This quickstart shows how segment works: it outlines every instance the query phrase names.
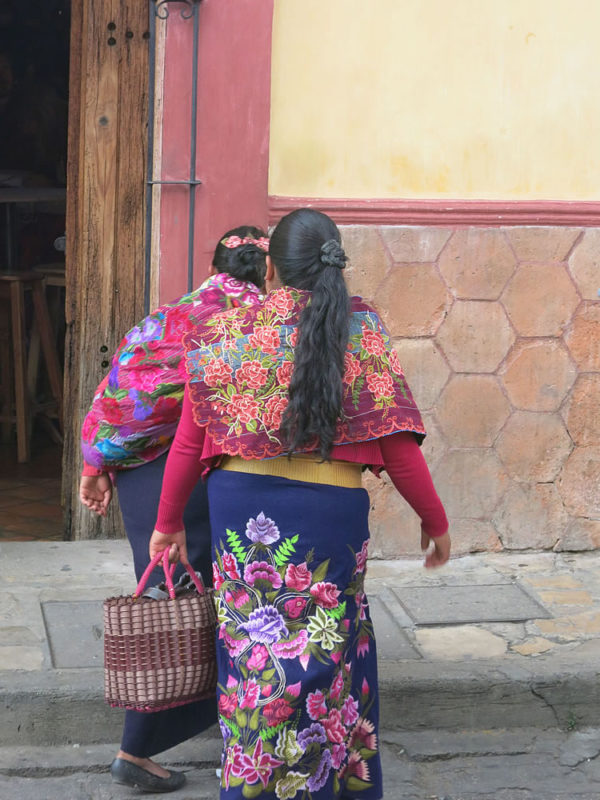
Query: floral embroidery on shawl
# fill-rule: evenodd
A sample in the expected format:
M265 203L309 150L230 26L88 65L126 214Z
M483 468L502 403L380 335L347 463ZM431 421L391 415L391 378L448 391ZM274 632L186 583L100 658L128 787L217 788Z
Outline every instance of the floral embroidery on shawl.
M258 304L261 298L258 288L252 283L240 281L227 274L223 273L209 278L197 289L173 302L161 306L125 335L113 357L110 372L99 385L83 425L81 441L85 462L97 467L131 468L152 460L164 453L170 445L180 418L186 377L183 362L182 336L212 314L245 305Z
M349 585L340 587L328 580L330 559L315 564L313 548L298 557L299 534L285 535L274 521L261 512L247 522L245 536L228 529L218 545L213 569L219 622L219 636L232 662L227 684L218 686L219 719L225 743L222 784L225 789L246 784L258 788L244 796L255 797L260 789L282 800L319 791L331 779L336 798L342 790L353 795L372 786L368 761L379 751L374 723L368 717L374 701L374 693L365 677L359 690L352 691L352 657L363 658L374 641L373 627L365 612L364 581L368 541L351 557L356 562ZM303 681L288 683L285 665L295 661L311 681L310 660L333 667L329 687L310 691L303 689ZM347 597L355 597L357 610L354 615L348 607ZM291 557L305 559L294 564Z
M298 336L297 324L303 308L310 300L310 292L287 288L282 288L270 293L262 305L251 308L234 309L208 321L184 337L190 394L196 423L207 428L208 435L228 454L257 459L281 455L286 449L277 433L287 404L287 391L294 367L294 348ZM343 419L338 425L334 445L364 441L400 431L411 431L422 437L426 434L421 418L388 335L376 312L359 298L353 297L349 341L345 359Z

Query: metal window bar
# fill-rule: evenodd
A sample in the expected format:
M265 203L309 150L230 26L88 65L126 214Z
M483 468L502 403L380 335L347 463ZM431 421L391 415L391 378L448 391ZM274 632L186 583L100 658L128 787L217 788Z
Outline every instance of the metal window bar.
M188 223L188 251L187 292L192 291L194 280L193 272L194 264L196 187L203 183L196 176L197 134L197 104L199 41L199 14L198 10L201 0L151 0L149 10L149 109L148 134L146 204L145 261L144 314L150 313L151 258L153 195L153 185L172 186L189 186ZM179 11L182 19L191 19L193 26L192 65L192 86L190 134L190 154L189 179L154 180L154 109L156 89L155 83L156 55L156 19L167 20L170 15L170 3L185 7Z

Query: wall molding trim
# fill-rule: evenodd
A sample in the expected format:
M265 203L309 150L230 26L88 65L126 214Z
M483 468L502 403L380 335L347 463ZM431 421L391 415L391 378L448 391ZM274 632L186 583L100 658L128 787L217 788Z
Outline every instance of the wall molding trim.
M600 227L600 201L510 201L464 200L341 199L276 196L271 195L268 200L269 210L269 224L275 224L282 216L299 207L310 207L328 214L339 224L467 226L527 226L536 225L586 227Z

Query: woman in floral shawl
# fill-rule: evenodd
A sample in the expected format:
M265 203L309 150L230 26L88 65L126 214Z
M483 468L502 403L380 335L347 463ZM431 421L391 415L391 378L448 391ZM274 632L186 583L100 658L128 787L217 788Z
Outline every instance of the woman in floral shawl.
M232 310L209 321L184 338L189 379L181 420L167 464L156 526L150 545L151 554L170 546L172 559L186 561L193 534L187 537L180 510L201 472L213 466L207 481L214 556L213 567L218 609L218 710L224 742L221 799L247 798L317 800L383 797L378 735L378 696L375 642L364 585L369 537L368 523L369 497L361 485L361 468L386 469L394 484L422 518L422 543L428 568L446 563L450 550L447 519L418 446L426 432L394 351L376 312L358 298L349 299L342 274L346 259L335 223L318 211L302 209L283 217L272 235L267 263L267 298L262 306Z
M111 370L98 387L82 428L83 473L80 488L81 501L91 510L104 516L112 494L111 474L118 472L119 500L127 534L132 548L136 575L138 580L148 563L148 539L155 520L166 457L180 417L185 383L182 336L202 321L223 310L259 304L265 275L265 253L269 243L263 231L252 226L241 226L226 233L216 247L210 276L199 288L175 301L160 307L127 333L113 356ZM215 703L210 700L156 713L126 711L121 750L110 768L115 781L155 791L170 791L179 788L185 781L184 773L168 772L149 758L187 739L214 723L216 715ZM194 542L190 557L195 569L203 573L208 583L211 573L210 542L206 488L199 483L187 504L185 518ZM152 576L155 584L161 580L162 572Z

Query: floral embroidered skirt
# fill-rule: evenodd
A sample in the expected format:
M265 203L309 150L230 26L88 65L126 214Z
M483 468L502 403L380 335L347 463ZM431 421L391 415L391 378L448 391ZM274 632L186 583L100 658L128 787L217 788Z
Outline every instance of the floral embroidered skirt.
M213 568L219 615L218 644L219 687L218 694L219 719L224 741L221 799L256 798L309 800L359 799L376 800L383 797L378 741L378 704L375 642L364 587L369 532L367 521L369 505L367 491L303 482L267 476L216 470L207 481L214 555Z

